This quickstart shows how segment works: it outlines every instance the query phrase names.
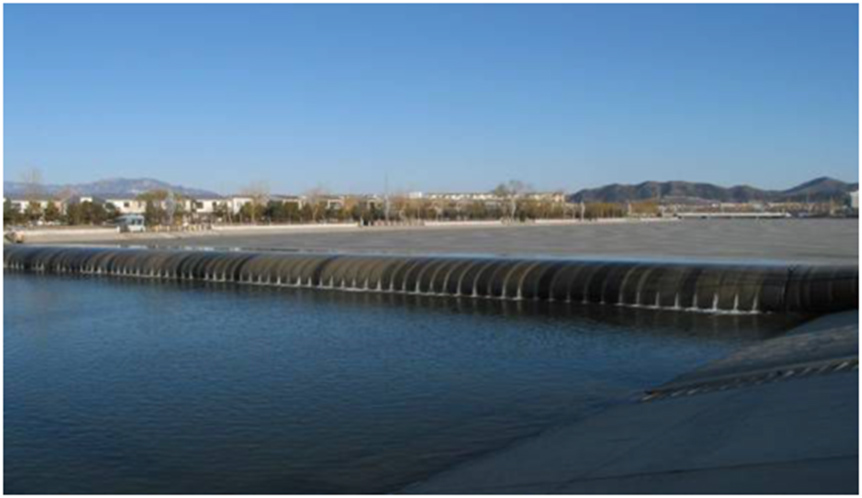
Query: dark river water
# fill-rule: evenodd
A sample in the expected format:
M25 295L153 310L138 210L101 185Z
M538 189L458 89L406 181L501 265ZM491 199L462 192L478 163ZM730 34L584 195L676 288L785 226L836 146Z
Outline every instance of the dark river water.
M766 317L713 316L687 313L526 304L356 293L179 284L6 273L4 284L5 489L7 493L356 493L393 491L470 458L633 397L640 391L788 326Z

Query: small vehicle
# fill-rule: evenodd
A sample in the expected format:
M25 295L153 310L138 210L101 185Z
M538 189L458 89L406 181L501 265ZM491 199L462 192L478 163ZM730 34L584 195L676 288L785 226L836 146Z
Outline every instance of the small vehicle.
M116 220L119 232L128 233L141 232L145 232L145 220L143 215L135 214L128 214L118 217Z

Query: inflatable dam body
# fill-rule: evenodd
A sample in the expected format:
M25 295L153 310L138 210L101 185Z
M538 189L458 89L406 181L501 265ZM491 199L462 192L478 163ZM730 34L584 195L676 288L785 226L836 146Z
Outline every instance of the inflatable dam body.
M11 270L209 282L223 282L276 286L514 300L538 300L694 311L751 313L774 312L826 313L858 308L858 268L854 266L798 265L764 265L496 258L431 256L392 256L191 250L140 249L41 246L5 246L3 267Z

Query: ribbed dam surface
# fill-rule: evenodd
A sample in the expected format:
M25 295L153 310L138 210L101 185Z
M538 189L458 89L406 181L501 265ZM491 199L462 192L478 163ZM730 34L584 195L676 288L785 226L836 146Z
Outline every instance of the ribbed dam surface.
M769 312L825 313L858 308L858 270L857 266L772 264L767 265L506 258L420 256L384 256L227 251L18 246L10 246L4 250L4 268L49 273L69 273L188 281L217 282L326 289L515 300L537 300L695 311L752 313Z

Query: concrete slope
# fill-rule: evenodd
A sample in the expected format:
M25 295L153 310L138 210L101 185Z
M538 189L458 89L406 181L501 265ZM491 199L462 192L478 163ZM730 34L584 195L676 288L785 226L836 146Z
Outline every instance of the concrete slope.
M760 353L740 351L735 360L742 382L727 377L734 361L724 360L716 370L702 369L698 375L687 379L702 382L723 378L709 390L681 389L645 402L643 395L594 416L516 444L500 452L463 465L406 488L403 492L427 494L526 493L831 493L854 494L858 493L858 356L846 359L858 349L858 338L848 348L845 317L842 327L796 334L796 343L786 336L754 347ZM820 342L838 354L830 369L805 371L804 364L831 361L815 353L816 360L795 346ZM776 343L784 364L774 362L761 348ZM777 369L783 374L751 382L750 371L767 372Z

